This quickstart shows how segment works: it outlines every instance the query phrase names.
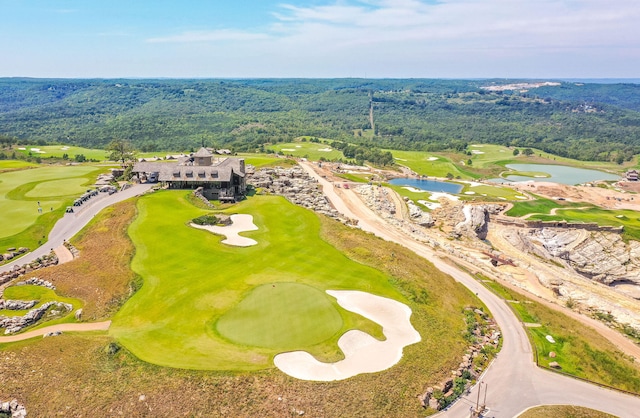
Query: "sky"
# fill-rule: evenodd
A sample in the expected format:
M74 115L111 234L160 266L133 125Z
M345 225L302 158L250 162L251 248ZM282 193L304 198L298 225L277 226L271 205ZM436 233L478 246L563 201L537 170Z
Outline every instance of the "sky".
M118 78L123 77L228 78L291 77L320 78L349 77L376 78L640 78L640 0L240 0L0 0L0 77Z

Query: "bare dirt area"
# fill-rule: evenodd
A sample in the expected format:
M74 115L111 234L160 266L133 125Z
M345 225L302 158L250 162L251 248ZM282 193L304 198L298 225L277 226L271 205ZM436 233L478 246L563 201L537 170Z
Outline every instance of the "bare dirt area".
M547 182L525 182L510 184L510 186L519 191L531 193L552 199L560 197L570 201L583 202L587 202L608 209L623 209L640 210L640 197L627 192L640 192L640 182L637 187L629 182L620 182L615 184L621 185L620 189L627 191L626 193L622 191L597 187L579 186L572 186Z

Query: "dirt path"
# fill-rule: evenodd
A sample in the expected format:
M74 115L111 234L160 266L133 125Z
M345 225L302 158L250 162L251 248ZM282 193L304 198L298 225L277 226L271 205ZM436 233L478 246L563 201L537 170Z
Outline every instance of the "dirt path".
M73 259L73 255L67 247L63 244L53 249L58 259L58 265L61 264L72 261Z
M58 331L67 332L90 331L101 331L108 330L111 324L111 321L103 321L105 322L87 323L68 323L49 326L26 332L22 334L0 337L0 344L20 341L36 337L42 336L47 333Z

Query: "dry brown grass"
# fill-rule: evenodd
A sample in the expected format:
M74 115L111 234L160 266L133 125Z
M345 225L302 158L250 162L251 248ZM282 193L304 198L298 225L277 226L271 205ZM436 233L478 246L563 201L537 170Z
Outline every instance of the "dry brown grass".
M113 314L130 293L130 285L134 283L135 275L128 266L134 252L134 247L127 235L127 229L136 212L135 201L130 200L108 208L99 214L82 233L71 241L81 252L79 257L70 262L38 271L31 275L48 280L55 284L60 294L81 299L85 302L83 309L83 319L93 321L106 318Z
M67 334L57 337L0 345L0 399L16 398L25 404L31 416L44 417L56 416L75 417L111 416L152 417L200 416L243 417L257 416L268 417L298 416L296 411L305 411L305 416L411 417L427 415L416 398L426 387L437 383L457 366L466 347L463 337L464 323L461 312L463 306L477 302L466 289L435 269L432 265L402 247L388 243L360 231L347 228L334 221L323 218L323 237L355 260L382 270L412 302L414 326L423 334L423 342L407 347L401 363L387 371L357 376L342 382L318 383L296 380L274 369L253 373L234 373L191 371L165 368L141 362L123 348L115 355L105 354L105 347L114 340L104 333ZM39 276L55 282L61 294L82 298L94 318L102 318L108 315L128 293L133 274L127 267L133 251L124 231L136 211L132 202L123 202L92 223L76 244L82 251L80 258L71 263L50 269Z

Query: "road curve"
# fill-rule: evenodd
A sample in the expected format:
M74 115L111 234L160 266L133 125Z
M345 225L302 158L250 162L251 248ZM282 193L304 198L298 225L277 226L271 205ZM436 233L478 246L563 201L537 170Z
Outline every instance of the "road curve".
M489 410L483 417L514 417L529 407L548 404L569 404L591 408L619 416L629 416L630 411L640 411L640 398L587 383L538 368L533 361L532 349L524 328L505 301L498 297L466 273L445 262L430 248L412 239L388 224L366 206L352 190L335 189L331 183L318 175L310 164L302 162L301 166L322 185L325 194L337 210L350 218L357 219L360 228L384 239L400 244L433 263L438 269L450 275L478 296L491 312L501 330L503 337L503 346L498 356L481 378L481 384L475 386L467 396L463 397L447 410L439 413L437 417L469 417L471 407L475 405L479 389L483 400L486 392L486 402Z
M0 272L4 272L12 270L15 265L21 266L50 253L54 249L62 245L64 241L72 237L77 233L99 212L103 209L109 206L132 197L139 195L149 190L153 186L150 184L136 184L126 190L109 195L105 193L101 193L97 196L90 199L88 202L76 209L76 213L67 213L55 224L50 233L47 241L38 248L0 267Z

